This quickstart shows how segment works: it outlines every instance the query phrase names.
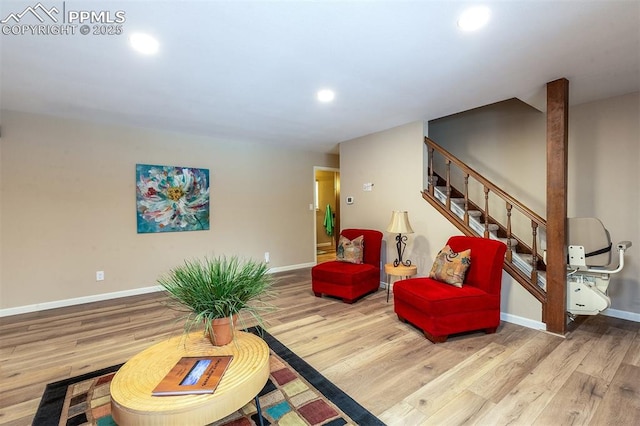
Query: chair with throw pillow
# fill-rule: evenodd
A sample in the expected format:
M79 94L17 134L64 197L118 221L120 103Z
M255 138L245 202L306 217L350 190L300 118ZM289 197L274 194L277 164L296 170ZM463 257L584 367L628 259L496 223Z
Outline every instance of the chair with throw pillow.
M361 229L346 229L341 232L336 253L336 260L318 264L312 268L312 289L317 298L323 294L340 298L346 303L353 303L364 295L377 291L380 285L380 261L381 243L383 235L380 231Z
M439 253L428 277L415 278L398 281L394 287L394 310L401 321L410 323L421 329L429 340L435 343L444 342L449 335L468 331L483 330L487 333L495 333L500 323L500 299L502 268L507 245L498 241L484 238L463 236L453 236Z

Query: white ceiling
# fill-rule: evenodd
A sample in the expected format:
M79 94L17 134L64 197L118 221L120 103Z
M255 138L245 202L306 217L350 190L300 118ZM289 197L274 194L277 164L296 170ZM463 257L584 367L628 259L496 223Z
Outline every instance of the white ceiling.
M455 24L460 11L474 2L456 1L209 1L41 1L44 7L64 10L125 11L124 35L0 35L1 108L199 134L233 140L252 140L333 153L339 142L416 120L428 120L515 97L526 100L543 92L546 83L565 76L570 82L571 105L640 90L640 1L484 1L492 9L489 25L476 33L462 33ZM129 48L127 35L142 30L159 38L160 50L156 56L143 56ZM0 20L39 2L1 0ZM319 104L315 99L316 90L329 87L338 93L333 104ZM20 23L38 23L27 15Z

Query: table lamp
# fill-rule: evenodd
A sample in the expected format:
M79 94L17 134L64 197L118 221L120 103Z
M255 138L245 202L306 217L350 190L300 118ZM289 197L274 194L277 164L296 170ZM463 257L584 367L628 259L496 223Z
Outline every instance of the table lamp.
M398 265L410 266L412 261L402 259L406 244L407 236L401 234L409 234L414 232L408 220L408 211L393 211L392 214L391 220L387 228L387 232L399 234L396 237L397 258L393 263L396 268Z

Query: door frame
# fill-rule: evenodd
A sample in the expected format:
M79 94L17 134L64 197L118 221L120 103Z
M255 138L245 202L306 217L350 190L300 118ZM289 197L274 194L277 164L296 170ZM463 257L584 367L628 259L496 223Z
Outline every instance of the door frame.
M314 262L317 262L317 216L315 207L316 191L316 171L328 171L340 173L340 169L335 167L313 166L312 183L312 197L313 203L311 204L313 213L313 256ZM337 198L336 202L339 203L341 199ZM335 209L339 212L341 210Z

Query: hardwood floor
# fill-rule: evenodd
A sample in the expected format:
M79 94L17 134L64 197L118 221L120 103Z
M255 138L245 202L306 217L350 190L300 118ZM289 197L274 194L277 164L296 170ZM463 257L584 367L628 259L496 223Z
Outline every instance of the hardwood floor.
M444 344L432 345L417 329L396 320L392 301L386 303L386 293L382 290L350 306L332 298L315 298L311 292L309 269L278 274L276 311L268 314L268 331L388 425L640 425L640 324L602 316L590 317L566 338L503 322L496 334L475 333L452 337ZM141 350L183 329L178 314L162 305L162 294L157 293L11 317L0 318L0 425L30 425L46 384L123 362Z
M322 263L328 261L335 260L336 258L336 253L335 249L332 248L327 250L318 251L316 255L316 259L317 263Z

